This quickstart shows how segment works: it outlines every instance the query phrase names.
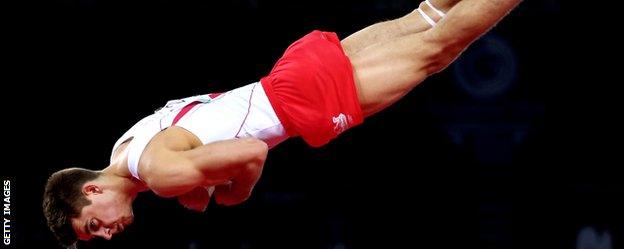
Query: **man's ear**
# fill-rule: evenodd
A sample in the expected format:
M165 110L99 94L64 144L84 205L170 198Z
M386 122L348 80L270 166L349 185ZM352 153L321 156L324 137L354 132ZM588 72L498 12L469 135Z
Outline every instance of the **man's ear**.
M102 189L98 186L92 183L88 183L84 185L82 190L83 194L87 196L93 194L100 194L102 193Z

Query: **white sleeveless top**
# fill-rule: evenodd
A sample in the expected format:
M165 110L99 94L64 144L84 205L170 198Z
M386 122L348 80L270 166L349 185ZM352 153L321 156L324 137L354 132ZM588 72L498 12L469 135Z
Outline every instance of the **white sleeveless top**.
M201 95L175 100L168 101L165 106L158 110L153 114L142 119L133 126L118 139L112 150L113 154L122 143L132 139L127 146L128 166L130 173L139 180L138 167L140 158L146 146L157 133L171 126L178 113L186 106L196 101L200 102L183 115L175 125L184 128L199 138L203 144L229 139L247 137L254 137L265 141L271 148L288 138L267 97L261 84L256 82L219 95L211 94ZM111 154L111 163L114 158Z

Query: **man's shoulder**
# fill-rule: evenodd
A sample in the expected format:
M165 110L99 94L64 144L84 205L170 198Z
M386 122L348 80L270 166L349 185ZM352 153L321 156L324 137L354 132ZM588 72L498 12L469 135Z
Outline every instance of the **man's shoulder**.
M180 152L186 151L202 145L201 141L194 135L183 128L175 126L172 126L156 134L148 144L143 152L139 161L139 168L144 169L158 167L161 165L167 166L175 162L180 155Z

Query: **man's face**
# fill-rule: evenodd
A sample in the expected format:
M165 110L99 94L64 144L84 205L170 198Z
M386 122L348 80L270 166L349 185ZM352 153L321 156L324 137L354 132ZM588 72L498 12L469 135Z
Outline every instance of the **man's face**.
M83 240L89 240L95 237L101 237L105 239L110 240L112 236L123 231L126 227L132 223L133 217L131 202L112 191L102 190L95 186L94 188L85 190L86 196L92 203L83 208L79 217L72 219L72 225L77 235L78 239Z

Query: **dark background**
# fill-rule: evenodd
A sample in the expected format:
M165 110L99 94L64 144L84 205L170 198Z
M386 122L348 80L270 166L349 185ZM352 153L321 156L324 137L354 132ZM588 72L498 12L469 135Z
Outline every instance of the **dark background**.
M366 248L623 248L624 236L620 150L621 132L619 122L618 62L609 62L603 58L617 59L616 30L605 27L618 17L604 15L610 6L590 6L577 2L560 0L526 1L443 72L431 77L398 103L320 149L309 148L300 139L291 139L272 150L253 196L245 204L228 208L211 205L204 214L184 210L174 199L161 199L150 193L141 194L134 203L136 222L114 240L79 244L79 248L312 248L335 249ZM413 10L419 1L392 0L338 1L272 1L264 0L198 1L182 0L134 1L69 0L63 1L7 1L2 4L4 79L0 85L4 98L2 179L11 179L12 248L57 248L52 235L47 229L40 205L45 180L53 172L71 165L99 170L107 165L112 145L127 128L169 100L209 92L220 92L256 81L267 73L289 44L314 29L336 31L342 38L368 25L401 16Z

